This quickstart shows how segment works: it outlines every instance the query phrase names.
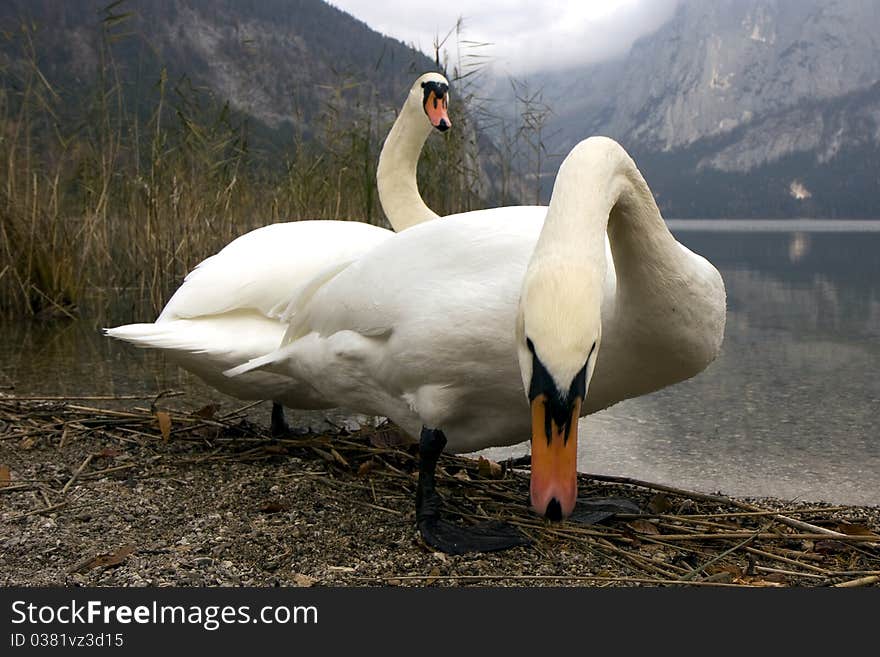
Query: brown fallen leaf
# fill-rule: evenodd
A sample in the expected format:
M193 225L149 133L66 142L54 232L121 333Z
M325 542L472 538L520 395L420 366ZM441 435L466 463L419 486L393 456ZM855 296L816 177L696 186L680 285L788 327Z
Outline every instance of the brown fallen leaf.
M5 487L10 485L11 480L11 476L10 469L8 465L0 464L0 487Z
M742 584L755 587L786 587L785 583L764 579L749 577L743 578L735 578L732 583L738 584Z
M171 423L170 413L163 411L156 411L155 416L157 419L160 431L163 438L166 442L170 439Z
M626 523L630 528L638 533L649 535L655 535L660 534L658 527L652 522L642 519L637 519Z
M435 567L429 572L428 576L425 580L425 584L428 585L433 584L441 574L439 568Z
M722 573L730 574L730 580L742 578L744 574L741 568L733 564L717 564L707 568L705 571L711 575L716 575Z
M100 568L104 569L116 566L122 564L136 549L135 545L128 544L121 547L113 553L99 555L88 559L73 567L69 572L76 573L84 573L95 568Z
M877 537L880 541L880 535L878 535L867 527L859 524L841 522L836 525L837 531L849 535Z
M316 579L300 573L293 574L293 580L296 585L300 587L312 587L317 581Z
M201 408L194 412L193 415L206 419L212 419L216 413L219 409L218 405L213 403L209 403Z
M363 476L367 474L373 470L376 466L375 460L371 459L362 463L359 467L357 473L359 476Z
M26 451L33 449L36 444L37 440L34 436L29 436L22 439L22 440L19 444L19 448Z
M113 458L120 455L121 451L115 448L110 447L106 447L95 454L96 457L100 457Z
M503 471L501 465L495 462L480 456L478 462L478 470L481 477L488 479L501 479L503 475Z
M648 504L648 510L653 514L663 514L667 512L672 508L672 504L667 496L662 493L658 493L653 495Z
M259 512L268 514L281 512L290 509L289 504L282 502L275 501L271 502L268 502L262 506L258 510Z

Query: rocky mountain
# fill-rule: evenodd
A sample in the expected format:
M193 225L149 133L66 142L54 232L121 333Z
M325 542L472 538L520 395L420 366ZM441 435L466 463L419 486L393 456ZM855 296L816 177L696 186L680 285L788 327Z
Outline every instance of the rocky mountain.
M602 133L617 139L635 156L666 216L773 216L880 217L880 2L865 0L682 0L672 18L661 29L637 41L625 58L543 77L545 100L555 111L547 126L549 150L563 154L583 136Z
M148 114L155 110L156 86L163 74L170 90L183 102L196 95L200 102L228 103L231 111L250 122L256 134L274 143L293 130L309 135L322 111L330 104L341 113L365 103L382 102L382 109L396 110L415 76L436 67L428 57L396 40L381 35L353 17L320 0L64 0L6 0L0 4L0 75L27 66L25 61L32 56L52 88L75 99L76 93L92 91L96 77L111 74L126 88L128 101Z
M313 158L341 159L335 170L361 168L368 198L376 195L372 178L381 145L415 77L438 66L420 51L384 35L323 0L5 0L0 3L0 120L5 106L12 115L23 87L36 84L39 94L48 93L52 114L62 134L80 132L111 103L115 120L133 132L132 125L153 126L161 110L164 124L176 122L198 142L219 123L246 146L249 164L267 179L276 176L301 150L308 150ZM467 98L467 83L452 84L454 130L427 143L418 175L432 182L421 189L438 212L447 213L499 202L499 151L478 125ZM435 175L439 168L447 172L444 180Z

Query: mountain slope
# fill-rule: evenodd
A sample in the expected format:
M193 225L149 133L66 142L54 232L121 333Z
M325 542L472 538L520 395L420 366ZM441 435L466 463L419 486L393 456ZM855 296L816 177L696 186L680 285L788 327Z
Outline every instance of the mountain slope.
M21 67L28 54L26 41L15 37L23 20L35 28L32 39L36 58L48 81L61 92L75 93L78 88L88 89L112 56L120 82L127 87L129 101L150 111L155 101L155 87L165 67L167 78L183 95L188 91L203 93L272 132L285 126L309 133L320 111L332 101L340 112L377 99L395 110L415 76L435 66L429 58L400 42L380 35L349 15L320 0L129 0L111 5L105 0L8 0L0 6L0 27L8 38L0 40L0 69ZM102 28L108 36L109 52L101 41Z
M869 0L720 0L712 3L684 0L670 21L653 34L639 40L624 59L552 76L546 81L549 103L557 110L549 131L556 131L550 148L563 153L586 134L602 133L620 140L637 158L665 213L677 216L877 216L880 211L880 182L876 166L880 153L880 41L880 4Z

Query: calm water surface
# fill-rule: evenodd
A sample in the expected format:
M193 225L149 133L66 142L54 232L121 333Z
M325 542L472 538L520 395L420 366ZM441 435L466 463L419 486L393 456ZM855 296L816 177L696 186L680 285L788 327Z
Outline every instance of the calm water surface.
M721 270L728 292L727 328L721 356L704 372L690 380L646 396L625 402L581 420L579 468L586 472L624 475L709 492L852 504L880 504L880 222L668 222L679 241L711 260ZM93 322L0 324L0 390L13 386L16 394L71 395L152 394L165 389L187 390L184 407L213 400L229 411L244 404L217 393L155 354L102 338ZM496 458L528 452L526 446L485 451ZM322 423L323 416L309 414L303 421L312 426ZM263 404L256 419L267 422L268 404ZM332 424L344 421L340 414L330 414ZM123 316L122 322L147 319Z
M794 232L775 222L669 222L677 240L711 260L723 274L728 294L728 314L722 354L707 370L690 380L646 396L624 402L581 420L579 466L582 471L630 476L698 490L850 504L880 504L880 222L847 224L851 232L833 232L834 222L799 221ZM492 455L527 452L525 446L506 450L486 450Z

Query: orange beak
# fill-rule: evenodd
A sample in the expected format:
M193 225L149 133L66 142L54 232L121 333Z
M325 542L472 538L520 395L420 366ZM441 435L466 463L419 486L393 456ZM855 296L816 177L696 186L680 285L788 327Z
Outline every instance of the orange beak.
M442 132L451 127L451 122L447 113L448 102L445 94L442 98L438 98L432 90L428 95L424 107L425 111L432 125Z
M575 398L566 425L560 427L548 412L547 396L541 393L531 401L532 424L530 497L532 509L538 514L557 521L571 514L575 506L577 497L577 434L582 399Z

